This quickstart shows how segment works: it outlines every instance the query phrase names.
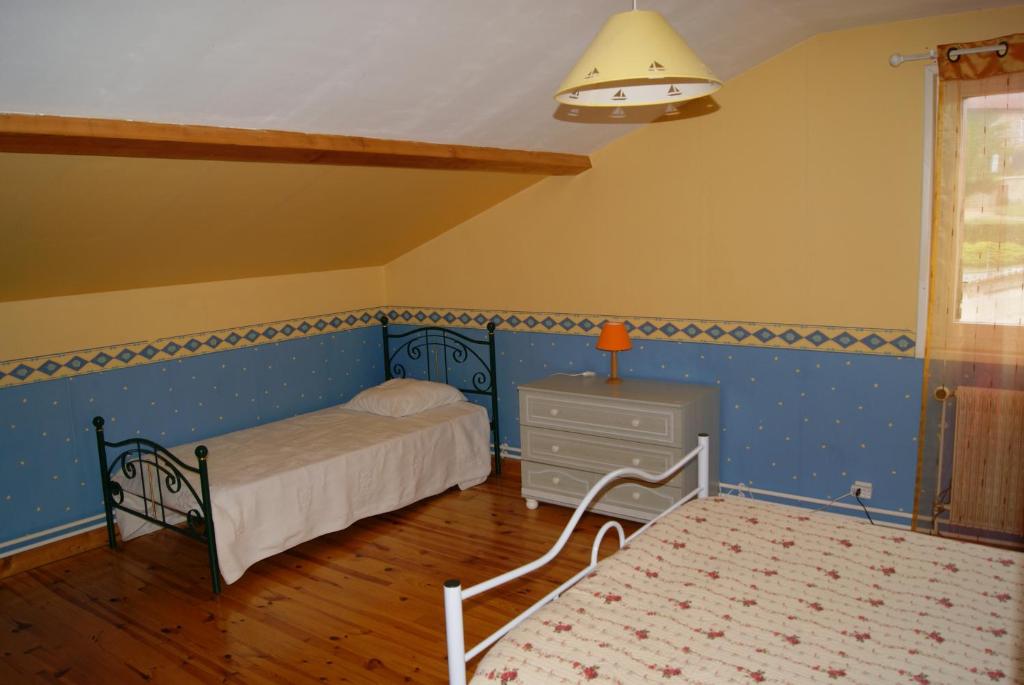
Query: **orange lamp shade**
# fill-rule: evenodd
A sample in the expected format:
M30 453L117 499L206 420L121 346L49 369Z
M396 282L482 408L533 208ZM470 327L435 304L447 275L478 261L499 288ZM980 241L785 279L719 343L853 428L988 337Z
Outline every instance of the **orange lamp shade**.
M631 342L625 324L621 322L607 322L602 326L601 334L595 348L606 351L623 351L631 349Z

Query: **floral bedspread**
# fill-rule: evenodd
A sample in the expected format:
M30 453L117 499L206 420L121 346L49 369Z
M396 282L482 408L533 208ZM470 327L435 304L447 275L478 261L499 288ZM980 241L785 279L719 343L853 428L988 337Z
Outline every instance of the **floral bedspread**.
M735 497L718 497L689 503L655 525L624 550L603 561L592 575L501 640L480 662L473 683L794 683L817 682L851 684L1022 683L1024 672L1024 554L877 526L860 519Z

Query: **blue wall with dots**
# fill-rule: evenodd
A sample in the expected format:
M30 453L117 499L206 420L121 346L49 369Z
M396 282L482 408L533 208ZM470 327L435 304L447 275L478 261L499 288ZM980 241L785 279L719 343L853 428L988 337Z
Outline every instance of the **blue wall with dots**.
M721 395L720 476L722 482L804 497L831 499L848 492L854 479L873 483L872 507L902 514L912 512L916 470L923 363L916 358L671 341L634 341L633 349L620 355L621 375L719 386ZM509 447L520 448L517 386L558 372L576 373L587 369L607 374L609 354L595 349L593 336L499 330L496 334L498 358L500 440ZM406 363L410 376L425 377L422 367ZM466 374L450 378L454 385L470 386ZM485 337L480 330L453 329L477 339ZM410 329L406 326L393 326L396 333ZM487 398L473 398L486 405Z
M721 393L720 477L723 482L825 500L848 492L853 480L871 481L874 491L870 506L895 512L910 512L913 505L923 361L906 357L748 347L668 341L634 341L632 350L620 354L620 375L718 385ZM498 332L501 441L519 447L517 386L555 372L608 371L608 354L594 349L594 337L522 332Z
M170 446L245 428L346 401L359 390L384 380L379 328L371 327L0 389L0 556L97 525L102 509L91 417L105 415L110 440L141 435ZM638 342L620 357L623 375L718 385L721 391L722 431L720 435L721 481L805 497L826 498L846 493L854 479L873 482L872 506L898 513L912 510L922 371L922 361L906 357L651 340ZM608 369L608 354L594 349L594 337L548 333L497 331L501 442L519 447L517 386L553 373ZM476 330L463 332L483 339L484 333Z
M139 435L173 446L307 412L348 400L356 392L384 380L379 328L373 327L329 334L0 389L0 556L32 546L50 539L95 526L103 511L92 416L104 415L108 440L118 440Z

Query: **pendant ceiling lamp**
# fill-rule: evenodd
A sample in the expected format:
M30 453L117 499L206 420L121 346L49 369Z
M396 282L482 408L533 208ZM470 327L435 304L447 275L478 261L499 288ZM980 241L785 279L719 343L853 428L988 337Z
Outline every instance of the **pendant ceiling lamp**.
M663 16L655 11L637 10L635 0L633 10L615 14L609 19L563 82L555 96L556 101L572 107L606 107L617 108L637 106L668 105L668 113L674 113L674 104L711 94L721 86L721 82L696 55Z

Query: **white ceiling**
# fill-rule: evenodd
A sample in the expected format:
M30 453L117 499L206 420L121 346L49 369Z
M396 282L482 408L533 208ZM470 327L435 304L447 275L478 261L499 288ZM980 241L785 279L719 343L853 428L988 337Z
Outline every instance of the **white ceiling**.
M571 123L555 118L554 90L609 14L631 7L626 0L0 0L0 111L70 115L289 130L541 150L589 153L631 129L629 125ZM1014 4L1013 0L641 0L640 8L660 10L720 78L728 79L816 33L866 24Z

